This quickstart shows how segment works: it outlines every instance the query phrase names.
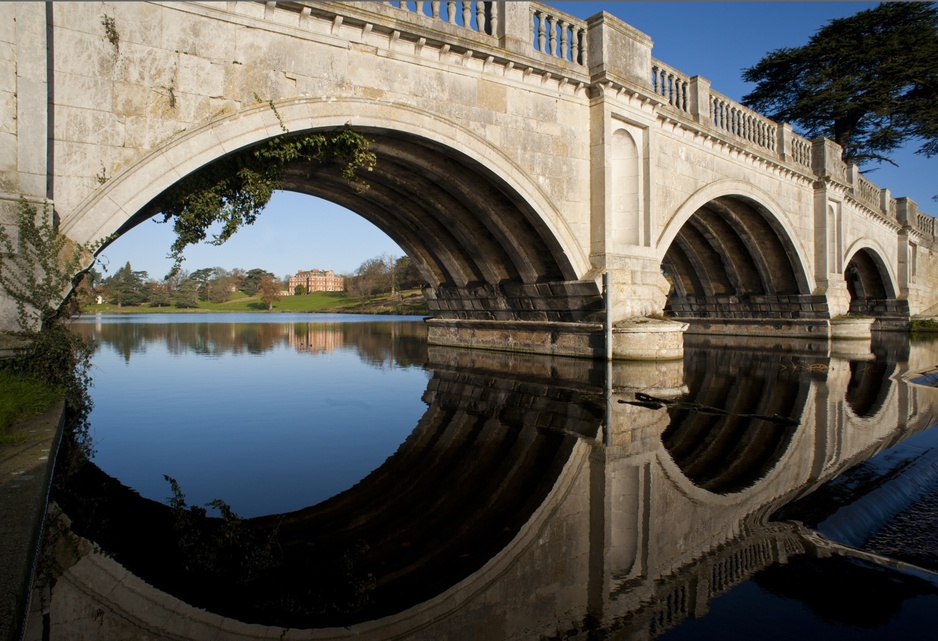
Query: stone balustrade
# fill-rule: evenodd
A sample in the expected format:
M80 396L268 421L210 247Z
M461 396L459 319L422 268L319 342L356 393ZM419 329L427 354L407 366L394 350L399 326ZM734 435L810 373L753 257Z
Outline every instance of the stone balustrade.
M690 91L691 79L685 75L665 65L659 61L652 59L651 85L656 95L660 96L671 106L679 110L690 113Z
M387 3L391 6L436 20L455 25L483 34L491 35L497 32L497 12L493 11L493 3L476 1L455 1L441 2L437 1L425 2L421 1L413 2L397 1Z
M724 141L730 147L777 162L791 170L816 179L826 179L842 185L846 195L881 217L901 223L930 240L934 239L934 218L918 211L914 201L909 206L916 214L904 217L887 190L878 187L840 159L841 148L830 140L809 141L794 132L788 123L776 123L710 88L710 82L698 76L688 76L651 57L651 38L603 12L584 21L539 2L287 2L269 1L248 3L228 3L229 9L281 24L309 29L328 29L335 35L342 24L360 26L360 40L373 44L371 34L387 35L386 46L392 48L408 43L417 56L425 48L482 62L482 71L506 74L512 70L523 70L522 80L543 85L550 79L559 90L574 91L585 97L588 86L623 87L632 95L643 95L659 102L658 113L675 119L684 127Z
M710 91L709 110L711 122L714 126L748 142L752 145L770 152L775 152L777 139L777 125L772 121L716 92Z
M587 46L587 23L541 3L533 2L529 4L532 18L530 42L534 43L535 49L541 53L580 65L586 64Z

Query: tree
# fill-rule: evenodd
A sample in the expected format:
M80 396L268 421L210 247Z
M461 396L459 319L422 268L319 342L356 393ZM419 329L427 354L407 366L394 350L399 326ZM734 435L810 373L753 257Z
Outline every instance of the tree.
M211 302L216 303L222 303L227 302L230 298L231 293L235 290L236 282L235 277L221 267L215 267L212 271L210 276L203 286L204 293L204 297Z
M167 284L151 280L144 284L144 290L146 293L146 297L149 302L150 307L168 307L171 303L170 292Z
M930 157L938 152L938 8L930 3L906 2L886 2L846 18L833 20L818 31L804 47L779 49L769 53L754 66L744 70L743 80L756 83L756 88L742 99L745 104L777 121L789 122L809 138L828 137L843 148L843 161L860 165L870 162L893 162L887 155L907 142L916 141L921 145L917 152Z
M372 297L379 293L392 291L392 259L384 256L366 260L360 265L353 276L346 278L346 290L349 295L357 298L362 301Z
M199 283L190 278L181 283L177 290L177 294L175 303L177 308L199 308L199 298L198 293L199 287Z
M261 299L268 307L268 311L273 310L273 303L278 300L281 294L281 286L279 280L271 274L263 277L259 283L257 292Z
M261 280L266 276L274 277L274 274L259 268L253 268L246 273L241 289L244 294L248 296L254 296L257 292L258 286Z
M294 290L294 294L298 296L300 296L304 295L308 293L307 287L306 286L301 284L302 285L297 285Z
M143 286L148 277L147 272L143 271L134 271L129 261L112 276L106 279L102 283L107 293L108 300L116 304L120 307L124 305L138 305L146 301L146 296Z
M409 289L413 289L419 287L424 283L424 279L410 257L405 255L397 258L394 272L397 283L397 287L402 290Z

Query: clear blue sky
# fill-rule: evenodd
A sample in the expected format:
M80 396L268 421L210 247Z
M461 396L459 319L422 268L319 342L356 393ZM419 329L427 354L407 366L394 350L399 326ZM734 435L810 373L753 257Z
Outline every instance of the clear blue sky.
M549 4L581 19L605 10L649 35L654 42L653 57L688 75L699 75L709 80L713 89L737 101L753 87L740 79L742 69L754 65L768 50L803 45L824 23L877 5L873 2L550 2ZM353 272L364 260L383 254L399 256L404 253L382 232L350 211L316 198L290 193L278 193L254 226L242 230L222 247L202 246L187 249L185 268L191 271L204 267L243 268L262 268L282 277L302 269L332 269L340 273ZM172 240L171 227L147 221L116 241L104 251L102 262L111 274L129 261L135 270L146 270L152 278L163 278L171 264L165 257ZM899 168L884 164L866 176L876 185L889 188L894 197L909 196L925 211L934 214L938 206L931 198L938 193L938 158L927 159L914 153L915 146L892 156Z

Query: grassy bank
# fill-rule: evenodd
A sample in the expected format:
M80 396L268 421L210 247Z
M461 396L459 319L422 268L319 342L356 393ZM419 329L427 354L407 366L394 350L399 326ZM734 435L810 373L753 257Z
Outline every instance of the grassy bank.
M365 301L349 297L343 292L316 292L304 295L283 297L274 303L272 312L315 313L401 314L406 315L425 315L429 313L424 297L419 290L408 290L393 298L387 293ZM267 305L256 296L247 296L237 291L228 302L222 303L213 303L201 300L198 308L178 308L174 306L154 307L147 304L136 306L119 306L110 304L82 306L83 313L170 313L213 312L268 312Z
M52 407L62 396L59 392L40 381L0 368L0 444L20 441L23 437L10 429L16 424L32 416L38 415Z

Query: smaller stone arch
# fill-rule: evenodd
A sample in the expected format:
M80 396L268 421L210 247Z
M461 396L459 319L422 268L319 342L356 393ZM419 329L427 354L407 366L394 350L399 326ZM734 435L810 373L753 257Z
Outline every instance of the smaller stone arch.
M673 285L665 311L679 320L691 323L690 331L770 334L795 328L804 332L821 331L828 318L826 299L813 293L815 286L801 241L782 210L769 195L745 183L729 180L715 183L700 190L685 201L668 222L659 239L657 250L662 256L662 269Z
M898 297L895 275L883 258L884 252L870 242L856 244L850 248L846 255L843 272L847 290L850 296L849 315L856 316L869 316L875 319L874 329L904 329L908 327L908 320L910 315L908 301Z

